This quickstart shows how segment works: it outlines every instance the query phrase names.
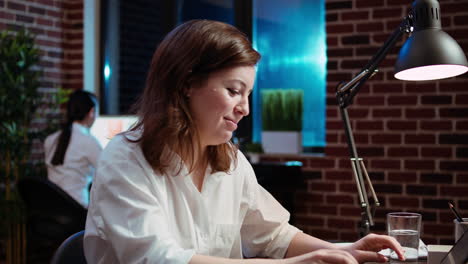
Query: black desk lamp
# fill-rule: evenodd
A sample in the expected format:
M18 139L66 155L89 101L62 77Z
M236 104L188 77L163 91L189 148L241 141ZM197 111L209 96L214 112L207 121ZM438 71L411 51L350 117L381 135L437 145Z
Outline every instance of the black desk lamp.
M350 156L353 173L357 186L361 208L360 236L364 236L369 233L370 226L374 226L373 216L376 208L380 205L367 172L362 158L358 156L346 107L352 104L354 97L365 82L378 72L378 66L387 54L404 33L411 34L400 50L395 67L395 78L403 80L413 81L434 80L452 77L468 72L468 62L462 49L450 36L441 29L440 8L438 1L434 0L415 0L412 5L412 9L399 26L362 70L349 83L340 82L337 87L336 95L344 125ZM366 179L374 202L374 206L370 206L365 184Z

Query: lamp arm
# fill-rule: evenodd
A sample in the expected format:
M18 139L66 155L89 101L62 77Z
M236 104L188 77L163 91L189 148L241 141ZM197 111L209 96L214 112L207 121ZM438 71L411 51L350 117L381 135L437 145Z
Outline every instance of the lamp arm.
M356 147L347 110L346 108L351 105L354 97L367 80L373 76L378 70L376 69L391 49L404 33L412 33L412 12L408 16L404 18L400 25L392 34L362 70L360 73L347 83L340 83L337 88L336 97L340 108L340 112L344 126L346 138L348 145L353 173L357 187L361 209L360 235L363 236L369 233L370 227L374 225L373 216L375 208L371 210L365 184L366 179L374 201L375 206L380 206L379 202L374 190L366 169L362 158L359 158Z
M361 71L361 72L354 77L350 82L346 83L340 83L338 88L336 94L338 101L339 107L346 107L352 104L352 101L354 97L359 91L363 84L378 71L377 69L380 64L389 52L395 45L404 33L409 34L412 32L412 13L411 13L403 19L399 26L389 37L384 44L371 59Z

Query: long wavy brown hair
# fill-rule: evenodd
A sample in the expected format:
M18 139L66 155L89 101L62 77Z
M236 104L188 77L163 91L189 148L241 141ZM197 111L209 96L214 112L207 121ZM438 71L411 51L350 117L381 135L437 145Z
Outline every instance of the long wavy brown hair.
M178 151L182 158L192 161L191 172L194 168L195 149L199 149L199 137L196 127L189 109L187 92L192 83L202 81L211 73L228 68L240 66L255 66L260 58L260 54L254 50L249 40L241 31L230 25L221 22L206 20L192 20L178 26L167 35L157 48L153 56L148 74L144 91L134 108L138 116L138 122L132 130L143 130L141 135L137 140L126 139L133 142L138 142L146 159L155 171L165 173L169 166L172 156L163 157L165 148ZM237 147L230 142L208 147L208 161L213 171L229 171L231 162L237 158Z

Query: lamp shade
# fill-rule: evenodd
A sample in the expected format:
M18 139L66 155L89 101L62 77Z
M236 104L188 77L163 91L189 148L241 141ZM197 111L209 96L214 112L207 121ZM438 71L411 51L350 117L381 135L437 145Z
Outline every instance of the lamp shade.
M395 78L403 80L416 81L442 79L460 75L468 71L468 63L465 55L463 51L453 38L443 31L440 24L439 3L434 0L416 0L413 4L413 12L414 30L413 34L409 37L400 50L398 58L395 65Z

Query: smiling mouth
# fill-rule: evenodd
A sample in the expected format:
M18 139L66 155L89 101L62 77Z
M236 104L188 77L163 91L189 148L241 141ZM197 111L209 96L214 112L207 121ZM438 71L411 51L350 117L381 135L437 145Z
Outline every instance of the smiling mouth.
M226 118L225 117L226 123L227 121L228 127L229 129L233 130L237 129L237 122L234 121L230 119Z

